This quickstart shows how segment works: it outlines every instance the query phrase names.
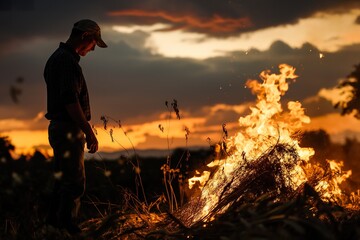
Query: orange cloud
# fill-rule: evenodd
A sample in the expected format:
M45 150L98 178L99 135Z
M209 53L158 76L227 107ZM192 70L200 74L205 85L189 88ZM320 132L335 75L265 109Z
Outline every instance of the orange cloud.
M44 112L39 112L34 118L28 119L20 119L12 118L4 119L0 119L0 127L1 131L6 131L23 130L27 130L32 129L30 130L38 129L42 129L47 125L47 121L44 116Z
M216 104L212 106L207 106L200 110L195 118L191 112L181 111L182 118L178 120L173 115L170 119L168 113L161 113L156 120L133 124L123 124L121 129L117 123L109 121L106 131L101 123L96 123L95 127L100 146L99 151L104 152L127 150L132 154L132 148L138 150L147 148L158 149L163 149L190 146L200 146L207 147L209 143L208 140L213 144L223 139L222 124L225 122L229 137L233 136L240 130L240 126L235 115L244 115L251 104L253 103L249 102L241 105ZM27 120L7 119L0 120L0 126L4 127L1 132L1 136L8 136L15 147L18 154L23 153L30 153L36 148L41 150L49 155L53 155L49 145L46 127L41 128L31 128L36 121L43 120L43 114L39 113L35 118ZM360 138L360 126L359 121L352 116L341 116L337 113L333 113L312 118L310 124L305 124L303 130L315 130L322 129L329 133L333 141L342 142L350 135ZM186 139L186 135L185 126L189 131L188 139ZM229 116L232 116L232 120L228 120Z
M129 17L148 18L152 18L154 22L159 19L163 21L172 23L175 26L172 28L167 28L160 31L168 31L178 29L194 29L199 30L204 32L215 33L233 33L239 30L248 28L254 25L248 17L236 18L226 18L215 14L211 18L207 19L202 19L195 16L188 15L180 16L175 16L165 12L161 11L150 11L131 9L133 10L112 11L107 14L113 16Z
M206 107L203 109L211 114L214 114L219 111L233 111L239 114L242 114L249 109L250 106L254 104L252 103L244 103L246 104L238 105L218 104L208 107Z
M133 147L137 149L149 148L158 149L174 148L182 146L208 146L208 137L213 144L222 139L222 122L214 121L214 124L209 124L209 120L217 117L217 112L223 110L238 112L242 112L245 107L232 105L219 104L214 106L204 107L202 116L196 117L191 117L191 113L181 111L182 118L179 120L172 116L170 120L168 113L163 113L158 115L158 120L151 121L134 124L123 124L120 129L118 123L109 121L106 131L101 123L96 123L95 126L99 143L99 151L111 152L112 151L127 150L131 153ZM40 114L33 119L28 120L12 119L4 119L0 120L0 126L8 127L1 132L1 136L9 136L13 144L16 148L16 153L31 153L34 148L47 151L48 155L52 155L52 151L48 142L48 138L46 126L39 130L32 129L31 126L34 126L33 122L43 119L43 114ZM237 122L227 122L227 128L232 134L238 124ZM189 129L187 141L185 128Z
M347 137L351 136L360 139L360 125L359 120L352 116L348 115L342 116L338 113L332 113L313 118L311 118L311 123L304 126L304 130L317 130L322 129L326 131L330 135L332 140L336 142L344 142Z

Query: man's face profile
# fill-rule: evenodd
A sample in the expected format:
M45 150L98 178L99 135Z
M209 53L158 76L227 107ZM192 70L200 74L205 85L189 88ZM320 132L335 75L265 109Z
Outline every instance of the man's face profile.
M88 52L93 51L94 51L96 44L96 40L92 37L87 36L89 35L85 35L82 42L81 46L79 47L77 51L80 56L85 56Z

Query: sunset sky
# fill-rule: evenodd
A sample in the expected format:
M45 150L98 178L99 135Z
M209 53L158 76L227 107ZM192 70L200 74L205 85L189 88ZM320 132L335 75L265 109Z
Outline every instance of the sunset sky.
M105 1L86 0L68 1L24 0L0 1L0 20L2 28L0 36L0 75L1 79L0 98L0 135L9 137L19 153L34 148L49 149L47 138L46 101L46 91L43 75L43 69L47 59L62 41L66 41L74 22L86 18L97 21L102 29L102 37L109 47L105 49L97 49L81 59L80 63L87 81L92 109L92 123L97 129L101 151L111 151L135 148L140 149L185 146L207 146L210 138L213 144L221 139L223 122L232 135L238 128L237 119L247 113L255 98L245 86L247 79L259 79L260 72L268 69L277 74L279 64L286 63L296 68L297 80L291 83L290 88L283 100L296 100L301 101L312 121L305 129L325 129L335 141L341 141L347 136L360 137L360 122L351 116L341 117L338 110L334 109L330 102L318 96L321 89L330 88L354 70L354 65L360 63L360 2L356 0L277 1L257 0L252 1L234 0L164 0L130 1L111 0ZM173 99L177 99L181 120L177 119L174 113L169 121L168 113ZM121 121L122 130L115 122L110 122L106 132L102 127L102 114ZM108 129L113 127L115 142L111 140ZM186 143L184 126L189 129L190 135ZM11 90L21 90L19 94L11 94Z

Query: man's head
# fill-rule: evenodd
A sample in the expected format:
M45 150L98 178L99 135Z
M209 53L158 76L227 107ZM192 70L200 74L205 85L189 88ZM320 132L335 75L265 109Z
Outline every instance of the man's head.
M70 37L71 41L76 43L75 45L75 49L79 55L84 56L90 51L94 50L96 45L102 48L106 48L107 47L106 43L102 40L100 28L97 23L91 20L87 19L83 19L75 23L72 29L72 31Z

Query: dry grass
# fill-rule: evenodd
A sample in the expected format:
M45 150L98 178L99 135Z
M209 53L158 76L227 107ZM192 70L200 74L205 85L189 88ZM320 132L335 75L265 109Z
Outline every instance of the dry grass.
M360 215L358 210L348 210L333 202L324 202L313 188L318 182L329 176L325 174L319 174L315 170L309 181L303 184L294 191L289 186L284 171L284 167L289 170L300 160L295 150L290 145L278 144L254 161L249 161L247 165L239 169L239 173L247 173L241 175L236 173L233 178L240 178L223 185L223 193L216 204L206 217L196 222L188 221L202 206L198 199L194 199L173 213L168 212L162 213L158 211L145 211L140 202L127 203L132 206L130 213L121 212L86 224L97 228L88 232L87 236L96 239L287 239L291 238L298 239L356 239L360 237L359 232ZM283 157L293 159L286 166L280 165ZM240 183L235 186L228 186L236 182ZM226 212L221 211L226 207Z

